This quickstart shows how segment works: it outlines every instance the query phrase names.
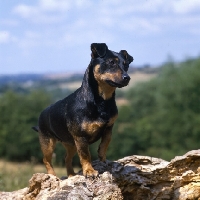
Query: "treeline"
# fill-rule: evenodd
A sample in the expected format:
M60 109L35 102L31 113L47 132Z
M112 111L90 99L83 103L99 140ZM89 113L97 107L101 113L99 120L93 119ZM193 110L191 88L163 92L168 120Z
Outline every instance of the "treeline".
M189 59L181 63L169 62L162 66L162 69L157 77L148 82L141 83L131 89L123 95L130 103L119 108L119 117L114 127L112 140L107 154L107 158L112 160L135 154L154 156L169 160L176 155L180 155L189 150L200 148L200 58L195 59ZM53 102L59 97L64 97L64 93L51 95L50 91L42 90L34 90L24 93L13 91L10 89L0 95L0 158L7 159L13 161L33 161L42 162L42 156L38 139L38 134L30 128L37 124L37 120L40 113L43 109ZM60 144L56 149L55 158L54 163L61 165L64 163L65 150ZM91 150L93 159L97 159L97 149L98 143L91 145ZM77 156L73 164L79 164ZM119 93L121 98L123 93Z
M13 161L27 161L36 158L41 160L40 146L39 148L38 138L37 134L31 130L32 126L37 124L37 119L40 112L46 106L50 104L52 100L50 96L44 91L34 91L28 94L23 94L14 92L10 90L0 96L0 157Z

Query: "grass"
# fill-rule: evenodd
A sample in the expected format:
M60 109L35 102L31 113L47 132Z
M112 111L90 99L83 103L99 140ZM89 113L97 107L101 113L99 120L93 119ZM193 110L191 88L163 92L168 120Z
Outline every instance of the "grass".
M0 160L0 191L13 191L27 187L30 179L34 173L46 173L46 169L45 169L44 165L34 164L29 162L21 163L13 162L9 162L2 160ZM66 176L66 171L64 167L55 167L54 169L58 177ZM78 171L78 169L74 171Z

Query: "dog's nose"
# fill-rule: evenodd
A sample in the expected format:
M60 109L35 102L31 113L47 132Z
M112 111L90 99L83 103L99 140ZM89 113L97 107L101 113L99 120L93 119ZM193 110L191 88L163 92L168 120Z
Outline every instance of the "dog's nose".
M128 82L130 80L130 76L127 74L123 74L122 77L124 81Z

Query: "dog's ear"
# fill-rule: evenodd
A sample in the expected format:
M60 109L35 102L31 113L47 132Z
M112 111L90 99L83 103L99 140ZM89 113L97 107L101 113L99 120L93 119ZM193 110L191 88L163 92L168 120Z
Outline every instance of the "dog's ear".
M126 62L127 60L129 64L134 60L132 56L130 56L126 50L122 50L119 52L125 60Z
M106 55L108 48L106 44L104 43L92 43L91 46L92 55L91 53L92 58L103 57Z

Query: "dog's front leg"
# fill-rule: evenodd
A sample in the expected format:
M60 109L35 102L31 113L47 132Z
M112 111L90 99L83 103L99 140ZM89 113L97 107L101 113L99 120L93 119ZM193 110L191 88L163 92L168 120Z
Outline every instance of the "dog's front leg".
M94 177L98 176L98 171L94 170L91 164L91 158L89 150L89 145L87 141L84 137L76 137L74 138L75 140L75 145L76 143L77 151L79 156L83 171L83 175L87 177Z
M101 161L105 162L106 160L106 154L109 144L111 140L112 132L112 125L111 127L107 127L105 130L101 139L101 142L98 149L98 156L100 160Z

